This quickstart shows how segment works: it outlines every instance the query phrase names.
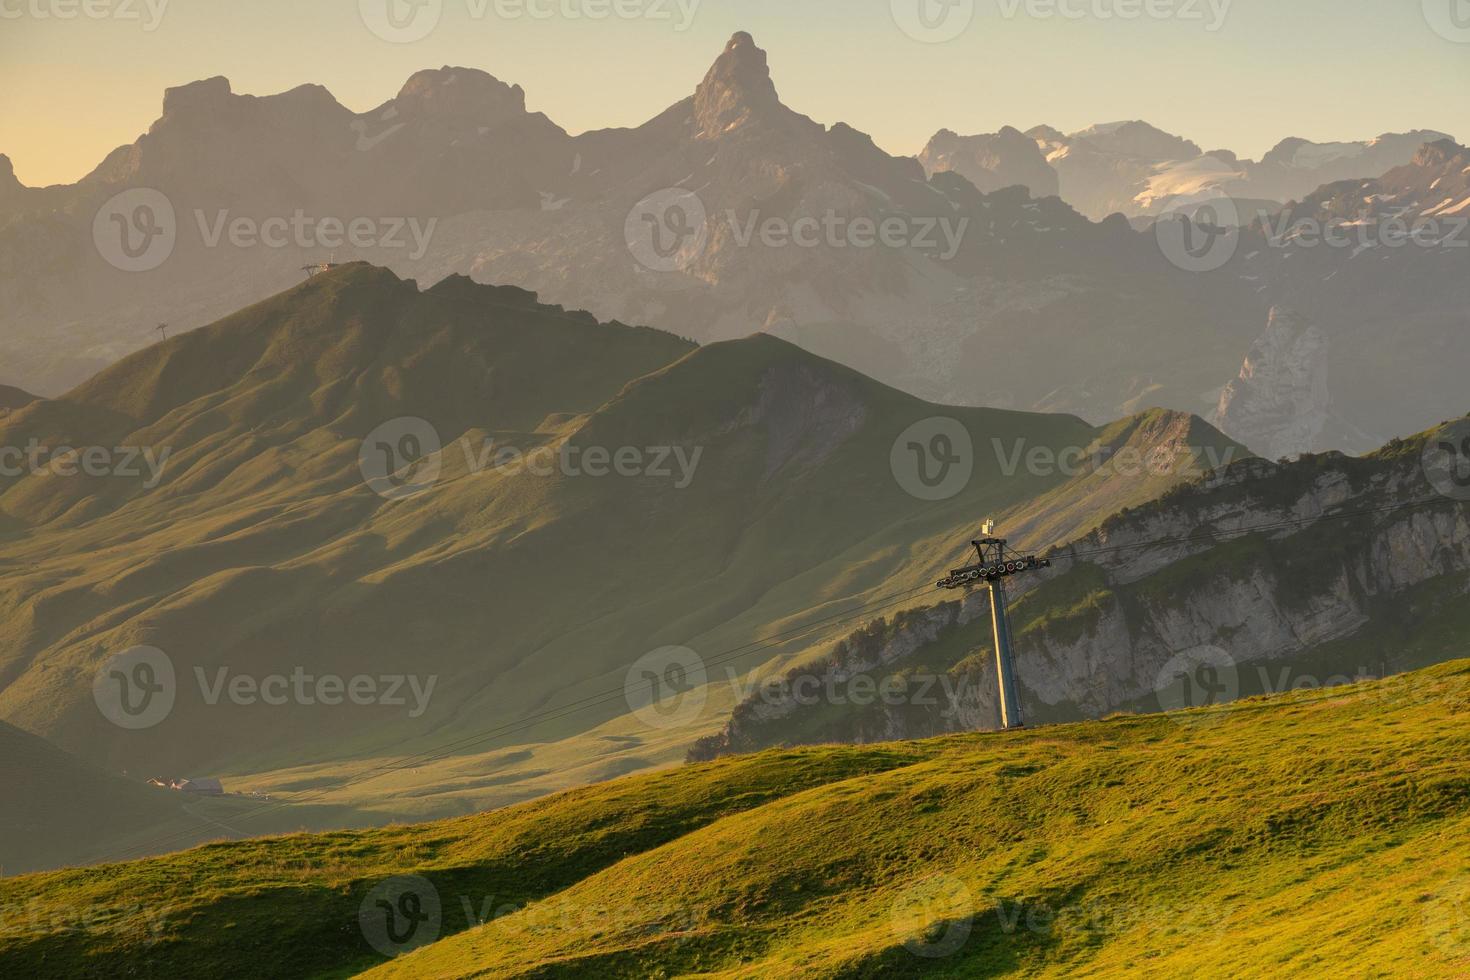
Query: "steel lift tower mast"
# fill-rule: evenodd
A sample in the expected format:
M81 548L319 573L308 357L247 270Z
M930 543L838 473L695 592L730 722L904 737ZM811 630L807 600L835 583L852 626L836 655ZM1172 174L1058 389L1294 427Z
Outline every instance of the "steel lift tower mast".
M1030 555L1007 554L1007 540L994 536L996 522L987 519L982 526L983 537L971 542L979 557L979 563L955 570L937 584L941 589L971 589L984 580L990 591L1002 730L1023 728L1014 671L1011 634L1007 612L1007 601L1004 580L1013 575L1051 566L1051 561Z

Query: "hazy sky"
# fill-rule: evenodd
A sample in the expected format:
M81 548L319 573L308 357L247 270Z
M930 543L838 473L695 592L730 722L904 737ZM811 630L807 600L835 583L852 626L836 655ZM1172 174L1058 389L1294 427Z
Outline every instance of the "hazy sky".
M527 89L529 104L570 131L641 123L690 93L732 32L747 29L770 54L776 83L786 103L824 123L847 121L894 153L915 153L939 127L967 133L1047 123L1066 130L1123 118L1142 118L1203 145L1257 157L1281 138L1356 139L1414 128L1436 128L1470 141L1470 0L412 0L279 0L0 0L0 146L27 185L74 181L95 166L111 148L134 140L159 114L163 88L222 73L240 93L269 94L306 82L322 83L351 109L366 111L391 97L414 70L448 64L478 67ZM366 25L370 21L393 30L383 11L394 2L406 31L428 35L410 43L386 42ZM920 2L939 35L959 34L938 44L921 42Z

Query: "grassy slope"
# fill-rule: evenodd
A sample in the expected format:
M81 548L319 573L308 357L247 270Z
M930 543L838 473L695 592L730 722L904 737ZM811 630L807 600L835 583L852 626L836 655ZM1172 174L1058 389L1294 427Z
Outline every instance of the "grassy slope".
M680 760L689 742L719 725L730 689L724 683L683 732L629 726L619 697L532 727L519 720L622 687L629 663L663 644L688 644L708 658L902 589L929 586L986 513L1040 513L1030 502L1067 483L1063 475L1005 474L989 440L1059 448L1113 437L1072 417L930 406L767 336L697 349L668 335L553 315L521 294L453 281L422 294L383 271L352 264L208 327L136 355L66 396L13 413L0 427L0 441L173 447L175 455L156 491L122 479L23 479L2 487L0 537L0 717L118 769L225 777L227 788L272 794L403 819L452 815ZM369 492L356 468L359 440L378 423L401 414L430 418L446 439L516 445L703 446L697 481L682 491L658 481L470 473L459 444L446 448L442 480L424 496L388 503ZM314 672L439 674L432 710L419 720L389 709L254 709L201 703L192 670L287 674L302 664ZM105 655L139 642L164 648L186 683L172 716L140 734L110 731L91 704L89 676ZM900 490L889 468L890 447L907 425L935 414L954 415L973 432L977 471L967 490L948 502L921 503ZM368 783L346 784L347 775L502 724L513 730L454 756ZM1120 503L1153 497L1160 483L1143 479L1071 499L1064 526L1088 526ZM829 632L754 651L738 669L803 652L852 626L836 622ZM325 810L300 816L305 826L330 827ZM848 412L864 422L840 436Z
M301 975L352 972L371 958L355 930L358 904L382 875L423 874L440 893L446 939L381 967L381 976L607 977L702 976L1237 976L1324 975L1453 977L1469 968L1470 779L1461 763L1470 745L1470 661L1357 687L1238 702L1225 708L879 747L822 747L745 757L587 788L514 810L429 826L220 845L131 865L29 877L0 883L0 907L166 908L165 931L150 944L147 920L136 910L105 933L0 931L0 966L21 975ZM467 932L461 900L503 913Z

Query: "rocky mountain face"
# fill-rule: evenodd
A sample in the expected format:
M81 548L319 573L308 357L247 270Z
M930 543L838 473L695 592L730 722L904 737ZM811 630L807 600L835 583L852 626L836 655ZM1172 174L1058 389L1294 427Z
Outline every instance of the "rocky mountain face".
M1116 711L1199 707L1250 695L1383 676L1458 656L1470 589L1470 505L1435 492L1420 463L1433 431L1359 460L1332 453L1283 464L1252 458L1200 483L1178 487L1153 504L1121 514L1072 544L1051 553L1053 569L1011 582L1017 670L1025 717L1039 721L1091 719ZM696 760L783 744L887 740L998 726L988 593L982 592L877 621L765 686L737 707L724 729L692 748ZM889 692L857 704L798 696L802 692L860 688Z
M1465 240L1464 248L1470 248L1470 236L1456 233L1470 216L1470 150L1446 138L1421 145L1408 162L1370 180L1348 180L1325 185L1293 202L1277 220L1285 223L1307 217L1321 222L1360 227L1367 223L1395 222L1400 241L1417 232L1421 243L1445 242L1448 247ZM1372 248L1390 244L1386 241L1373 243ZM1432 224L1443 225L1443 230L1427 227Z
M1231 259L1217 274L1232 275L1277 306L1290 308L1322 329L1329 338L1328 359L1333 411L1342 427L1329 426L1327 445L1361 452L1401 431L1412 431L1435 418L1456 414L1459 410L1439 395L1462 388L1463 365L1470 362L1470 183L1470 151L1446 140L1422 146L1411 161L1376 179L1331 184L1242 230ZM1366 396L1386 384L1393 386L1394 399ZM1413 382L1395 381L1401 367L1412 365Z
M1315 143L1297 138L1285 139L1247 171L1251 187L1247 196L1263 197L1285 202L1303 199L1320 187L1340 181L1378 177L1395 168L1412 163L1424 145L1451 139L1446 134L1430 130L1416 130L1407 133L1387 134L1363 142Z
M919 155L919 160L928 174L951 171L959 174L981 191L987 193L1013 186L1024 186L1034 199L1056 196L1060 193L1059 177L1040 151L1037 142L1011 127L1004 127L997 133L962 137L949 130L942 130L934 136Z
M1321 443L1329 423L1330 403L1328 384L1327 334L1289 309L1272 308L1266 330L1249 352L1238 378L1226 385L1213 421L1223 431L1250 446L1259 454L1272 459L1328 448Z
M1140 121L1132 121L1095 126L1067 136L1048 126L1035 127L1026 133L1037 142L1049 165L1058 173L1061 196L1084 214L1096 221L1116 212L1132 217L1142 210L1136 200L1162 165L1197 159L1202 152L1196 144Z

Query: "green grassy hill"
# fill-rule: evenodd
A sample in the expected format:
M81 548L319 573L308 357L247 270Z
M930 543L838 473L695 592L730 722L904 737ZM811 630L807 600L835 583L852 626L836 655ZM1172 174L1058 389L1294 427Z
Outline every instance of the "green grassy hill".
M421 819L459 814L680 761L689 742L715 728L734 698L719 672L705 712L672 731L632 721L621 693L630 665L660 646L687 646L739 674L804 652L899 596L924 593L986 514L1036 521L1038 545L1093 527L1116 508L1146 501L1190 472L1197 450L1240 449L1191 417L1158 412L1103 430L1066 416L932 406L766 335L700 348L665 333L610 324L536 303L531 293L449 279L428 291L364 264L343 266L218 323L138 353L63 397L31 405L0 419L0 445L147 448L168 462L156 476L30 474L0 483L0 718L114 771L220 776L238 790L266 792L295 808L305 827L338 826L326 814ZM394 706L210 703L205 687L222 676L287 676L298 670L343 677L407 675L436 687L422 713ZM172 712L153 728L124 732L105 721L92 701L92 678L109 656L140 644L165 652L179 684ZM938 416L952 418L974 442L973 476L944 500L921 500L895 479L893 448L909 427ZM1011 463L1017 451L1081 449L1103 442L1164 451L1178 470L1116 482ZM404 480L438 466L420 494L402 497L363 477L362 452L405 447L400 432L384 446L373 434L406 416L430 422L442 451L404 452ZM628 449L646 465L629 476L490 466L502 450L567 452L576 461ZM365 782L360 776L420 753L423 760ZM1045 501L1069 483L1088 491ZM699 463L680 470L671 449ZM245 820L242 833L275 829Z
M845 977L936 976L1138 977L1318 975L1460 977L1470 966L1470 781L1462 762L1470 747L1470 661L1345 689L1308 691L1196 711L870 747L817 747L747 756L589 787L499 812L423 826L220 844L141 862L0 881L0 910L30 909L29 921L11 914L0 934L0 968L24 976L345 976L381 964L374 976L437 977ZM390 962L372 944L389 944L381 901L421 918L407 946L438 940ZM84 909L100 917L90 930L75 926Z

